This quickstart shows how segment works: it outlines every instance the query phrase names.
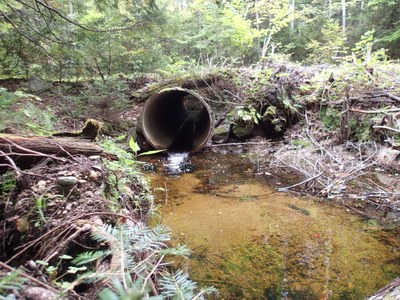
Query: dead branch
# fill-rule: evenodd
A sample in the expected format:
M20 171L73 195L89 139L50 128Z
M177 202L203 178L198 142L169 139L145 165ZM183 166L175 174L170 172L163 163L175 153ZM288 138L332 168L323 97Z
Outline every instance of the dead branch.
M20 170L16 165L15 163L7 154L0 150L0 152L1 156L5 158L10 164L8 166L8 164L5 166L11 167L16 173L18 178L20 175Z
M45 261L49 262L52 258L60 254L69 244L72 241L76 238L81 234L90 230L91 228L92 227L88 224L84 224L83 226L78 228L75 232L62 242L61 244L57 245L57 247L55 251L47 256L44 260Z
M23 272L21 271L23 270L16 269L0 261L0 267L12 272L19 272L19 273L22 277L26 278L39 285L54 292L59 292L57 289L49 285L44 283L29 275Z
M390 93L384 93L385 96L391 99L397 101L395 102L400 102L400 97L394 95Z
M358 113L369 114L378 114L383 113L398 112L400 111L400 108L389 109L385 110L384 109L380 110L363 110L354 108L350 108L349 111Z
M397 133L400 134L400 130L398 129L397 129L390 127L386 126L374 125L373 128L376 129L382 129L392 131Z
M247 142L229 143L225 143L215 144L211 145L211 147L215 147L230 146L239 146L256 145L264 145L268 144L281 143L279 142L266 141L264 142Z
M301 185L307 183L316 179L323 175L324 172L320 172L320 173L314 176L296 184L295 184L288 186L276 189L280 192L282 192L287 191L287 190Z
M4 136L3 134L1 137L0 135L0 143L2 140L3 144L0 144L1 149L2 148L8 148L10 153L12 153L12 146L22 151L26 154L27 153L32 155L35 156L49 157L53 159L65 162L65 160L61 158L51 155L46 154L41 152L30 149L27 148L18 144L14 141L9 138L6 138L6 136L9 137L9 135ZM21 138L22 141L27 138Z
M321 144L316 141L312 136L309 129L311 126L308 119L307 112L305 114L306 125L307 123L306 129L306 133L311 142L320 149L320 151L325 153L333 160L337 162L337 158L334 157L327 149L323 148Z

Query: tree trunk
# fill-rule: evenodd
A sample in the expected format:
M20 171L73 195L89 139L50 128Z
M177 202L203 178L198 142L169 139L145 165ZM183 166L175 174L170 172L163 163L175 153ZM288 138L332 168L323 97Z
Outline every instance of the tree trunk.
M345 34L346 28L346 0L341 0L342 12L342 30L343 34Z
M290 29L292 33L294 30L294 23L295 15L294 17L295 11L295 0L291 0L290 7L290 16L291 14Z

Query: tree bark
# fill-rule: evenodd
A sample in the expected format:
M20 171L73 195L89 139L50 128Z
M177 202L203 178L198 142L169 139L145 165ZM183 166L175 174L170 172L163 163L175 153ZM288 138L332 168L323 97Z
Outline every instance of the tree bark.
M89 140L81 139L78 137L52 137L30 136L23 136L4 134L0 134L0 150L9 155L14 156L31 154L35 156L34 152L38 152L37 157L41 153L43 154L59 156L80 155L90 156L93 155L99 155L103 154L103 149L99 146Z

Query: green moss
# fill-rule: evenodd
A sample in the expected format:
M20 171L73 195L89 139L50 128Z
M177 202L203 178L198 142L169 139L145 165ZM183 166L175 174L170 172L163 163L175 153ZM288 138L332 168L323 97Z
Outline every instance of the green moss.
M350 122L349 123L349 139L352 140L356 141L363 142L367 141L371 139L370 135L371 133L371 123L373 122L373 118L368 116L361 119L359 119L355 117L351 118Z
M339 110L332 108L322 108L320 112L320 117L326 129L330 130L334 130L339 128L340 126L340 114Z
M312 145L311 141L307 139L299 139L297 140L292 140L292 144L295 146L307 147L311 147Z

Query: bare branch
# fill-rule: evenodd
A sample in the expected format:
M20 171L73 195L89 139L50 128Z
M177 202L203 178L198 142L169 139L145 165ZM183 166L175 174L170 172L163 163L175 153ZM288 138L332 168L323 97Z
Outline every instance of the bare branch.
M395 132L399 134L400 134L400 130L399 129L391 128L393 127L383 126L376 125L372 127L375 129L383 129Z

